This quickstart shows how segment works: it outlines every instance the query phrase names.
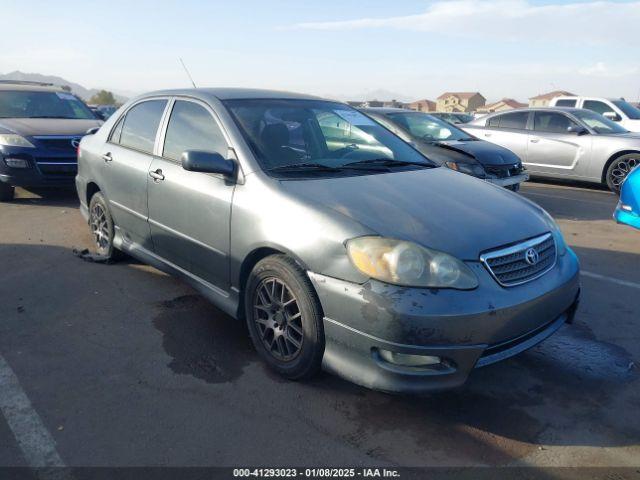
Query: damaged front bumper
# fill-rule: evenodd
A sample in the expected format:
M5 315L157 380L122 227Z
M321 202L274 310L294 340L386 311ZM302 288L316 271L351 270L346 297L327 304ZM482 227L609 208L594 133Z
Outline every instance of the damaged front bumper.
M323 365L325 369L366 387L389 392L418 393L455 387L464 383L472 370L510 357L536 345L573 319L579 296L579 266L574 253L569 249L566 254L558 259L556 266L542 277L523 285L507 288L498 285L480 263L468 263L480 280L480 286L471 291L398 287L371 280L362 285L355 284L309 272L323 307L326 344Z

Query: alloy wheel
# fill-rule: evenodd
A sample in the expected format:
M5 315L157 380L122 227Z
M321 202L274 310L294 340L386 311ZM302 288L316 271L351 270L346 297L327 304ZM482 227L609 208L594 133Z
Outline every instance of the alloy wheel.
M619 161L612 170L610 175L611 183L618 189L619 189L627 176L632 170L640 164L640 158L636 157L631 157Z
M254 313L253 318L264 346L273 357L281 361L287 362L293 360L301 351L304 337L302 323L302 315L296 298L286 284L281 279L270 277L261 281L254 293L253 305Z
M90 222L90 228L97 246L101 250L108 249L109 243L109 230L106 213L102 205L96 202L91 211Z

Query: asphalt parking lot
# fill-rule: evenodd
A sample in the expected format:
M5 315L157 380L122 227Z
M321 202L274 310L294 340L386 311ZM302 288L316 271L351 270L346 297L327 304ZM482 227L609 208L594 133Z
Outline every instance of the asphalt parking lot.
M521 193L546 208L558 221L570 246L578 253L584 273L582 302L575 322L537 347L513 359L474 372L465 388L421 397L395 396L369 391L325 374L308 383L285 382L265 369L254 352L244 326L221 313L183 283L133 260L107 265L86 262L74 256L71 249L90 247L90 240L73 192L18 192L15 202L0 205L0 374L19 380L26 416L0 419L0 465L23 466L35 454L74 466L171 465L269 465L391 465L640 466L640 340L640 232L611 221L616 199L610 192L588 186L530 182ZM42 426L47 435L14 435L14 431L42 431L25 422Z

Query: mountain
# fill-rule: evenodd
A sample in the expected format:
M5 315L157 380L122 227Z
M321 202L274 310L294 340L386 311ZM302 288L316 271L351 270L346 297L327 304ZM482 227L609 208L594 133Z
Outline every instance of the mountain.
M415 99L399 93L383 89L376 89L363 92L350 94L330 94L324 95L325 97L343 101L360 101L375 100L386 101L395 100L403 102L407 102L415 100Z
M14 71L6 74L0 74L0 80L9 80L32 81L47 83L51 83L60 86L69 86L74 93L86 101L101 89L88 89L83 86L65 79L57 76L45 75L37 73L26 73L18 71ZM113 92L116 99L119 103L124 103L127 99L127 97Z

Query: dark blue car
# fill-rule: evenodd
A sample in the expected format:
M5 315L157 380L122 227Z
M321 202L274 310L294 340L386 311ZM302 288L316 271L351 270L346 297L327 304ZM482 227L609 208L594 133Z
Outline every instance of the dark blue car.
M14 187L72 186L77 172L77 148L82 137L89 130L100 126L102 122L91 111L82 100L64 89L50 85L27 82L0 82L0 201L10 201L14 195Z

